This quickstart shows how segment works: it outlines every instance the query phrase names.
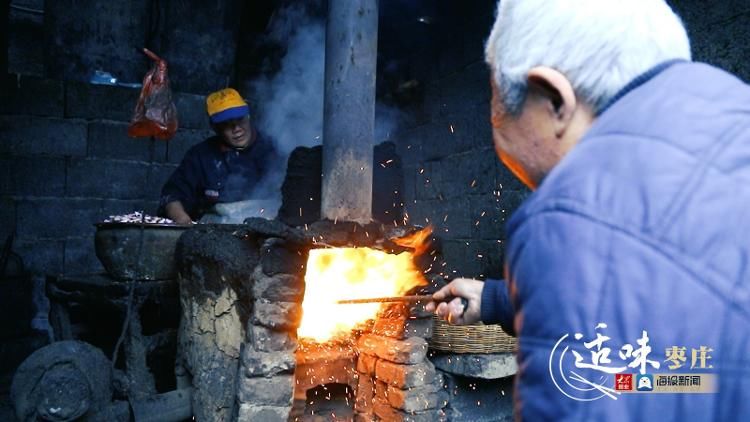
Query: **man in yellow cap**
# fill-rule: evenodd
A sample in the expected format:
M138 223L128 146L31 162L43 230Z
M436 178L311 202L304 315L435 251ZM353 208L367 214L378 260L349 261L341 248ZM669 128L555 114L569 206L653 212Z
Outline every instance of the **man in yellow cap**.
M198 219L219 203L230 203L251 199L257 186L268 173L271 166L280 165L280 156L272 142L260 134L251 123L249 107L237 91L230 87L210 94L206 99L207 111L211 125L216 135L192 147L185 155L181 163L163 187L160 204L160 213L180 224L187 224Z

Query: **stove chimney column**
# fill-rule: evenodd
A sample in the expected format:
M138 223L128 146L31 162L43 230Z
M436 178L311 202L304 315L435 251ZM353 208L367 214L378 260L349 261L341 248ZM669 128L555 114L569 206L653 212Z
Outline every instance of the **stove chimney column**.
M326 219L367 223L372 220L372 198L376 62L377 56L378 0L329 0L326 39L325 87L323 140L321 217Z

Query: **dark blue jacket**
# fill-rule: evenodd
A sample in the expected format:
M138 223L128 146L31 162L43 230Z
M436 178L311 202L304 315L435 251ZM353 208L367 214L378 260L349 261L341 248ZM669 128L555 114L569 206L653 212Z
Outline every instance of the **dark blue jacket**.
M237 150L226 147L218 136L211 137L188 150L179 166L164 185L160 202L162 214L165 205L172 201L179 200L187 212L194 220L199 218L212 206L217 203L234 202L254 198L254 192L259 183L272 167L283 167L284 164L278 151L269 139L257 133L256 141L249 147L243 150Z
M507 227L506 282L488 280L483 291L482 319L514 327L519 341L515 412L527 421L696 420L750 420L750 87L734 76L705 64L679 62L634 81L596 120L579 144L560 162L510 220ZM582 363L593 362L592 351L602 351L590 342L598 333L609 338L598 346L610 348L609 361L599 366L617 367L635 362L621 346L631 344L634 351L646 330L650 349L643 373L653 374L715 374L719 394L613 394L616 400L576 380L571 370L586 379L613 389L615 375L575 365L574 350L583 358ZM684 350L684 361L666 351L674 346ZM621 371L637 377L642 372L639 364Z

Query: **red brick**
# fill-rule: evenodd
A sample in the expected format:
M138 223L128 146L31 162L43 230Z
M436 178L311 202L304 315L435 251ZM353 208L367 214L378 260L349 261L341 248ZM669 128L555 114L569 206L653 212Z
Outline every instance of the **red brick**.
M354 407L356 412L363 413L372 413L372 405L375 394L375 381L370 377L360 375L358 382L356 398Z
M427 343L423 338L413 337L403 340L394 339L370 334L362 336L358 342L358 346L360 353L370 354L392 362L406 364L415 364L423 361L426 355L428 347Z
M380 419L390 422L441 422L447 420L445 413L441 410L437 409L421 412L416 412L408 413L391 407L388 402L376 397L373 403L373 411Z
M383 381L395 387L404 388L415 387L433 383L436 376L436 371L433 365L428 360L418 364L406 365L397 364L383 360L379 360L376 366L376 376L378 380Z
M429 338L432 336L433 322L432 318L422 318L418 319L412 318L403 317L399 318L381 318L376 320L372 332L378 335L399 339L405 339L411 337L416 337Z
M357 367L357 371L363 374L374 376L375 372L376 365L378 358L374 356L366 354L360 354L358 358Z
M442 386L436 383L432 383L424 386L405 389L401 389L393 387L388 387L387 400L392 407L408 412L415 412L441 408L447 406L447 393L442 390Z

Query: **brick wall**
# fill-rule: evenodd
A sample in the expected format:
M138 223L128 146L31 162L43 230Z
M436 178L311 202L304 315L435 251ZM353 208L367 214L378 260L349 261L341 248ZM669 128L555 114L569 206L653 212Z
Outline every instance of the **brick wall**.
M209 133L203 110L203 97L176 93L176 98L181 128L175 138L169 142L128 138L126 132L127 124L140 90L73 82L66 82L12 75L3 82L4 99L0 104L0 239L4 240L8 234L15 230L14 250L22 256L28 269L41 274L96 272L103 270L94 253L94 223L112 214L128 213L138 209L155 212L161 187L189 147L205 138Z
M483 61L483 43L494 17L494 1L483 1L460 5L442 4L437 13L452 19L437 19L430 29L431 46L417 50L408 57L410 74L423 85L423 102L410 107L408 123L392 138L403 161L405 210L411 223L421 225L432 224L441 240L443 253L448 263L447 273L452 277L458 276L477 277L501 276L504 245L503 222L529 193L499 161L494 152L489 121L489 73Z

